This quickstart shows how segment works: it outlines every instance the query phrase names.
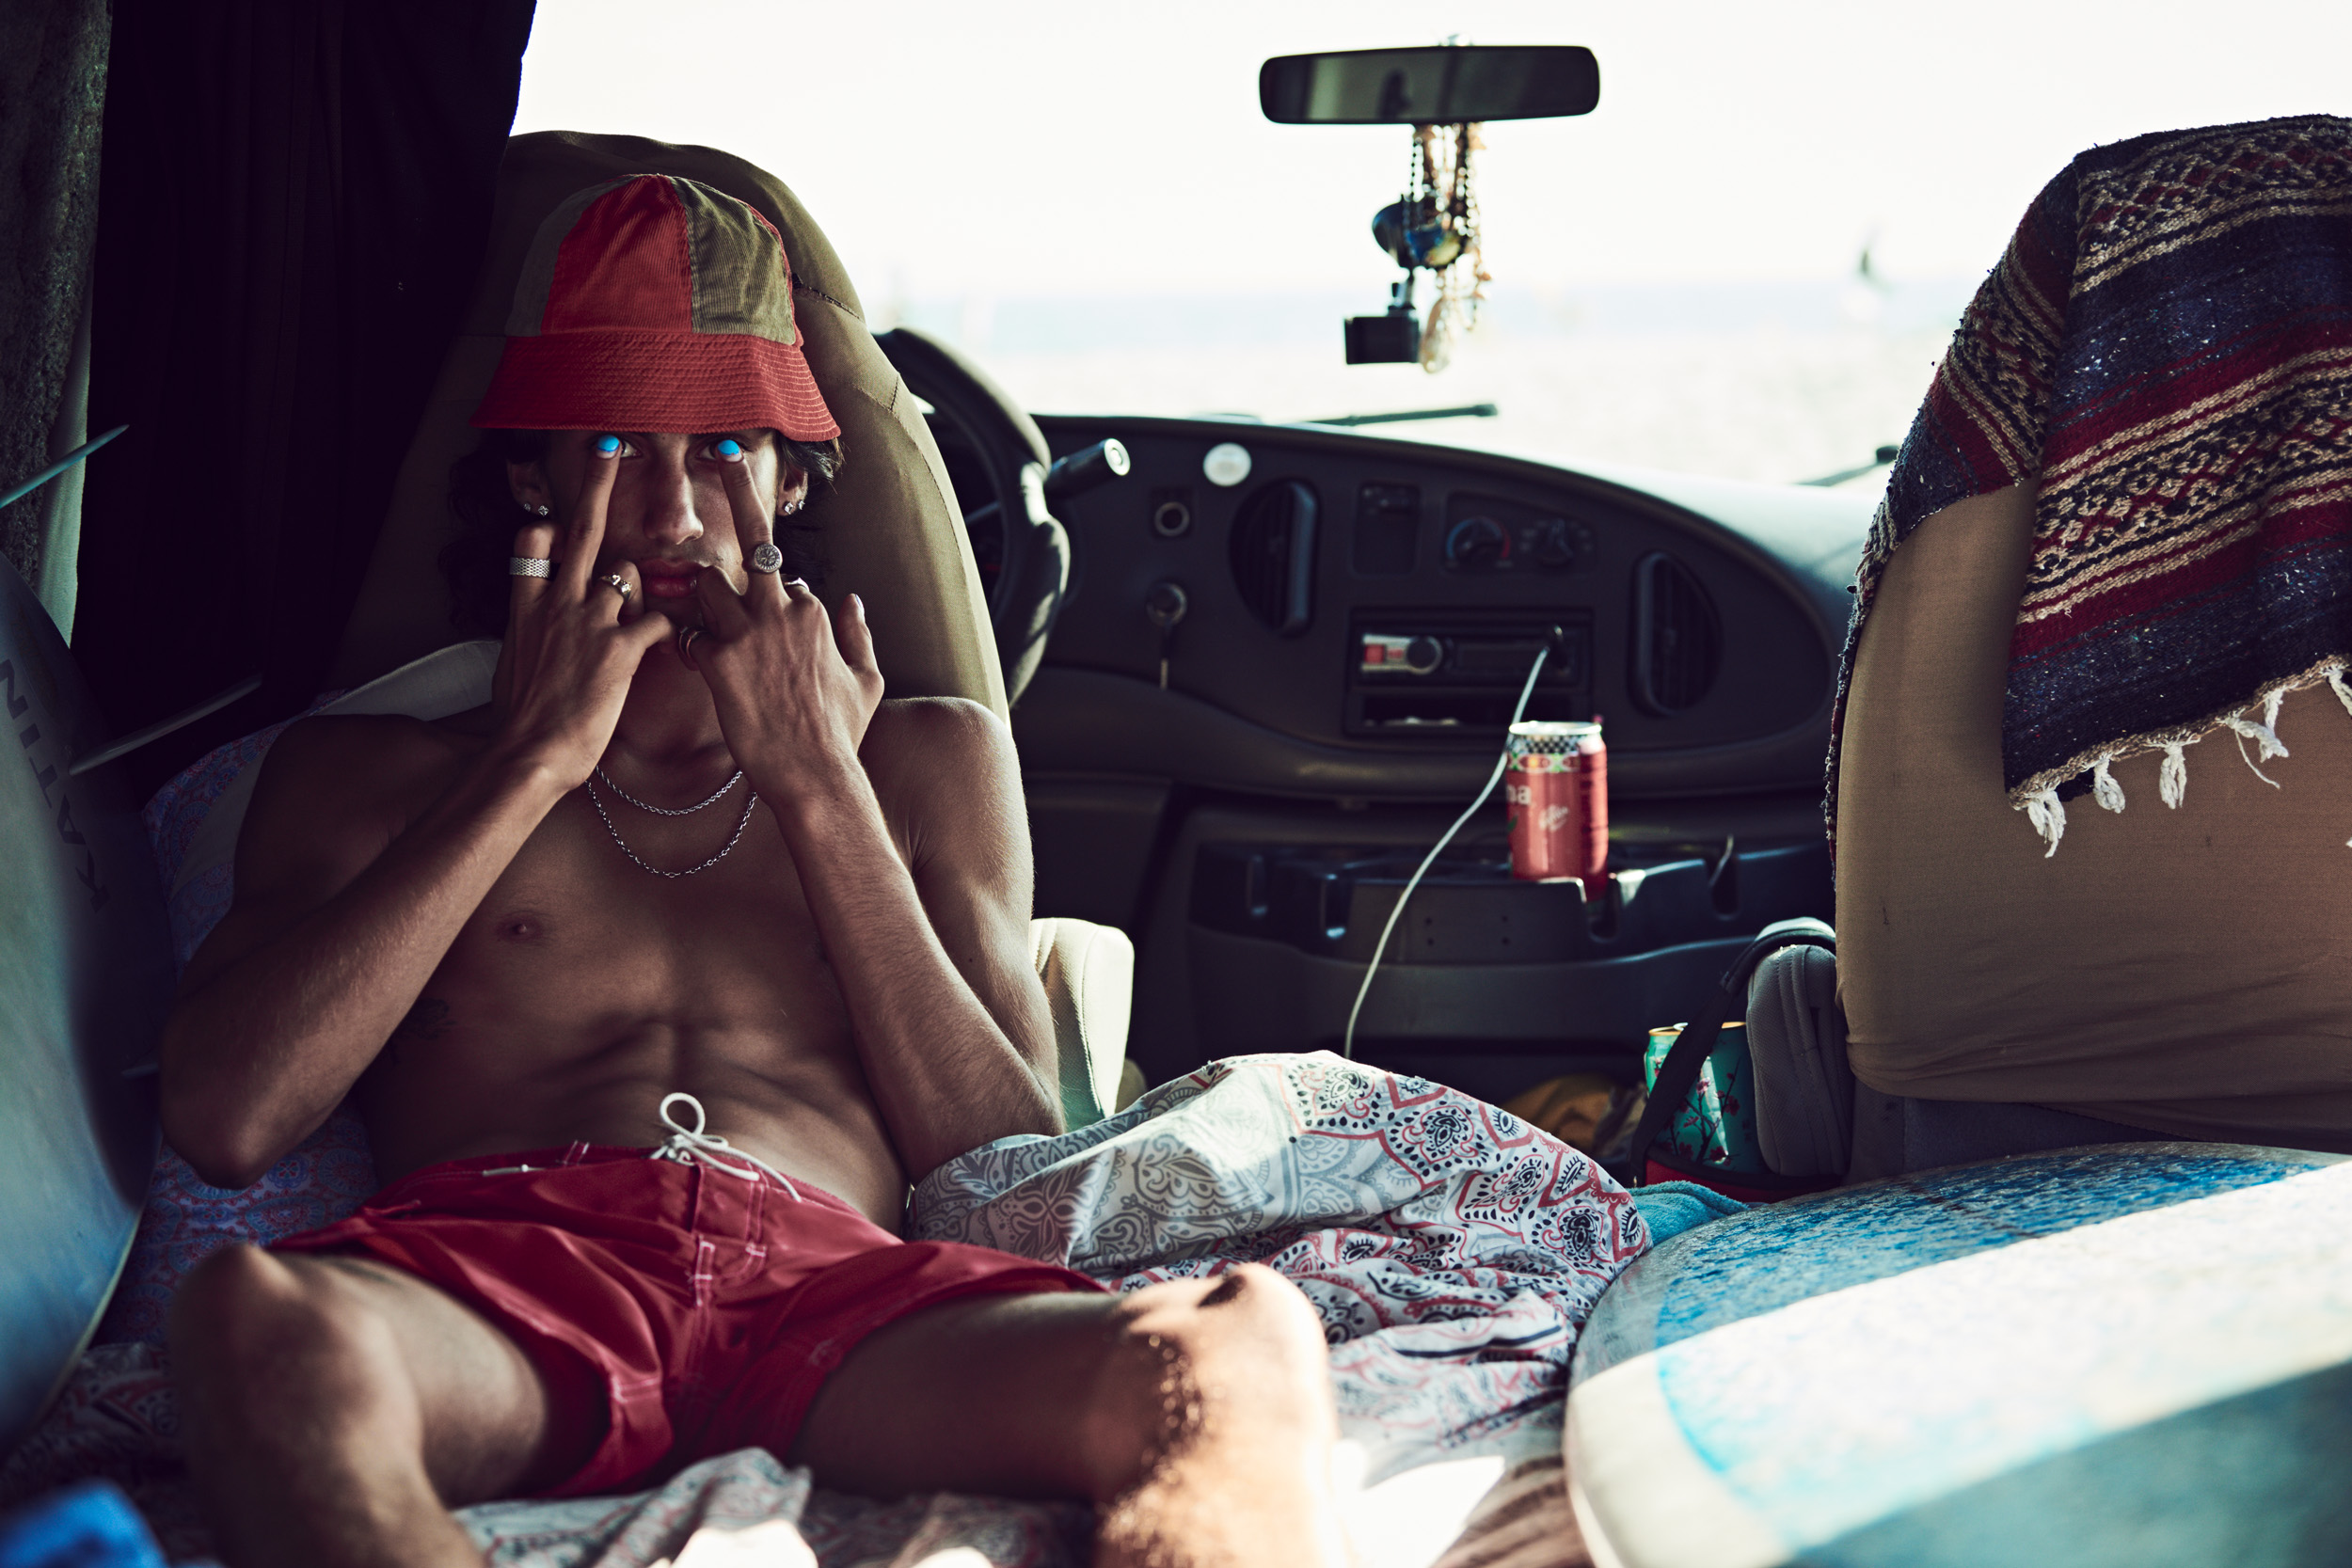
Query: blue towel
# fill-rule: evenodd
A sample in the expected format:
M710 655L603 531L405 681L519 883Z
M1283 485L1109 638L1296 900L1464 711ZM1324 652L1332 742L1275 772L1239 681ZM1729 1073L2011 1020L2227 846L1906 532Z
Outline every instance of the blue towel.
M110 1482L87 1482L41 1499L0 1523L0 1568L167 1568L160 1549L129 1498Z
M1654 1244L1717 1219L1743 1211L1748 1206L1694 1182L1668 1181L1646 1185L1633 1190L1631 1196L1649 1230Z

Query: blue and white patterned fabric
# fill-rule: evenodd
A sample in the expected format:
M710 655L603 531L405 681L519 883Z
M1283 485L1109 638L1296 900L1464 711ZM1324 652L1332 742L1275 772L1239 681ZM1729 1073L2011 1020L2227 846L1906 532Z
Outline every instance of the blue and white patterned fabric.
M921 1183L912 1199L909 1235L976 1243L1068 1265L1126 1291L1167 1280L1215 1275L1244 1261L1270 1265L1298 1285L1325 1320L1343 1436L1362 1445L1372 1480L1441 1452L1517 1451L1555 1442L1566 1373L1579 1330L1608 1283L1649 1244L1645 1225L1628 1194L1584 1155L1498 1108L1423 1079L1390 1074L1322 1053L1228 1058L1148 1092L1125 1111L1071 1134L1002 1140L946 1163Z

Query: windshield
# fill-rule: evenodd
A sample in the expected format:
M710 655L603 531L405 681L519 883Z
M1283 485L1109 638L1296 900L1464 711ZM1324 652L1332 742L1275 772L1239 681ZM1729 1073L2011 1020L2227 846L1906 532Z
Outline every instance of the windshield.
M2219 27L2209 5L1989 0L1968 7L1685 0L1677 6L1194 4L1180 10L1073 4L834 7L818 25L772 4L677 3L654 12L611 0L543 0L525 65L516 131L591 128L723 146L779 174L828 229L877 327L912 324L961 345L1034 411L1314 419L1493 404L1495 415L1375 426L1382 434L1495 448L1558 461L1652 467L1768 482L1883 483L1875 450L1901 439L1956 317L2035 192L2082 148L2152 130L2348 107L2340 21L2333 6L2248 0ZM1489 283L1478 330L1459 340L1446 371L1342 362L1342 319L1380 312L1396 270L1370 239L1371 214L1401 193L1411 139L1403 127L1275 126L1257 107L1258 64L1272 54L1440 41L1583 43L1600 58L1601 103L1588 118L1494 124L1475 163Z

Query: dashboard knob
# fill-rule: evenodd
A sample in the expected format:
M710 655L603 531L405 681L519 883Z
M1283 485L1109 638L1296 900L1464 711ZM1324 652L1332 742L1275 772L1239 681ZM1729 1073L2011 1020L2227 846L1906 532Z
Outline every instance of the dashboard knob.
M1439 669L1444 661L1445 646L1436 638L1425 635L1413 637L1404 651L1403 662L1406 670L1415 674L1429 674Z
M1457 569L1492 569L1509 558L1511 542L1508 533L1499 522L1486 516L1472 516L1456 523L1448 533L1445 545L1446 563Z
M1578 541L1570 531L1570 526L1564 518L1547 518L1537 525L1534 554L1537 563L1545 567L1557 569L1573 565L1576 560Z

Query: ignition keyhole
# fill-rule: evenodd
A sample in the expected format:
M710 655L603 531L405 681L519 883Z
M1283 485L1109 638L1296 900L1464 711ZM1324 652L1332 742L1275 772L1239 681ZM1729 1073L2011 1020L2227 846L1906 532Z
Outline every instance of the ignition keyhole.
M1160 630L1158 680L1161 689L1168 689L1170 654L1174 631L1189 610L1189 596L1184 588L1173 579L1163 579L1149 590L1143 602L1147 618Z

